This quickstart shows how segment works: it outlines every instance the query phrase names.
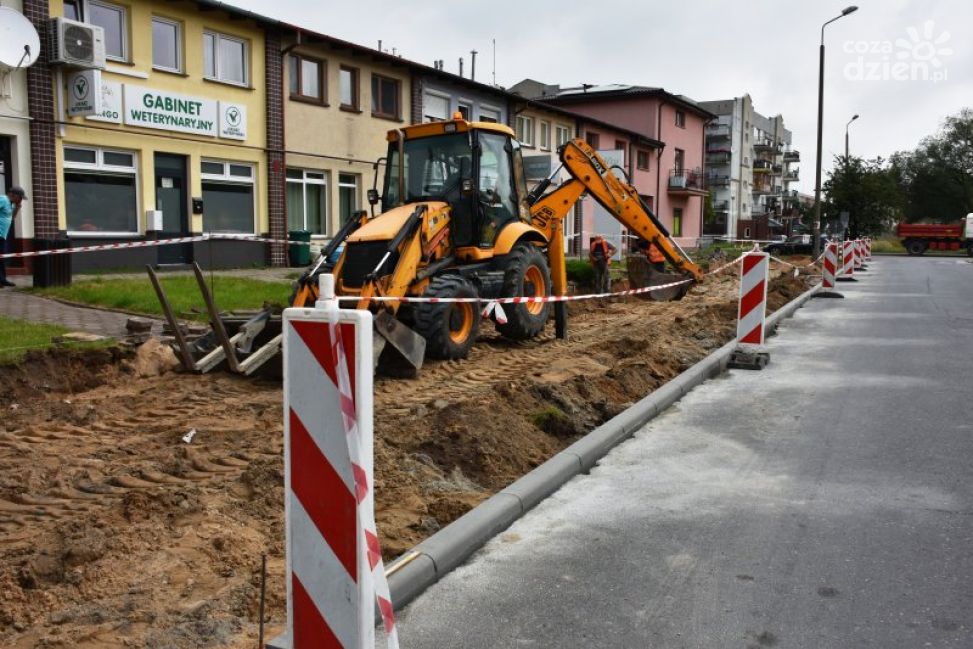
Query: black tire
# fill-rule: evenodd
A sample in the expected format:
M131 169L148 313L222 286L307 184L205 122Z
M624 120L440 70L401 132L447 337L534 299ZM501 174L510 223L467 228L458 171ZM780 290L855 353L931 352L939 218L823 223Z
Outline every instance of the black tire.
M477 337L480 319L479 307L478 303L417 303L414 310L414 330L426 339L426 357L447 360L466 358ZM478 298L476 290L470 282L458 275L449 274L434 277L422 296L427 297L454 298Z
M904 246L908 255L915 256L920 256L924 254L928 246L927 242L920 240L907 240Z
M501 297L515 297L537 295L551 296L551 277L546 258L536 246L519 242L506 257ZM526 340L537 336L544 328L550 316L550 303L503 304L503 308L508 321L504 324L496 323L496 329L505 337L515 340ZM543 287L540 291L533 282L528 279L532 276L539 278L543 283Z

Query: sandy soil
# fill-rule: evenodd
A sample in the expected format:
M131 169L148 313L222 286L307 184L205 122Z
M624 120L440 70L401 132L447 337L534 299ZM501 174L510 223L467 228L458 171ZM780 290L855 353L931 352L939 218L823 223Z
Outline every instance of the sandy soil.
M157 348L147 348L135 357L112 351L32 355L23 365L0 370L0 387L5 393L0 451L0 643L5 647L251 647L256 646L261 554L268 556L267 609L269 638L284 622L283 498L281 397L279 383L243 380L226 374L195 376L165 371L173 360ZM636 301L571 304L570 339L557 342L551 333L531 343L510 343L488 332L465 361L428 364L416 380L379 379L376 389L376 473L377 516L386 558L395 557L726 342L734 334L736 280L728 276L706 282L677 304ZM784 276L773 283L769 306L774 310L804 289L804 281ZM192 428L198 431L189 444L182 439Z

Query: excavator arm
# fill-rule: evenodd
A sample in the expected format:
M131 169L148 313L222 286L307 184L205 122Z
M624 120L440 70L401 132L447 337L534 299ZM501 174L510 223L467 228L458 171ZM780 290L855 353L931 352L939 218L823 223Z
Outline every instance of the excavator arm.
M563 145L560 151L562 166L571 175L571 179L552 191L545 194L560 168L530 193L532 223L553 241L553 233L585 191L631 232L654 244L673 267L699 281L703 278L703 272L671 237L667 230L637 193L636 189L616 176L603 158L582 139L575 139ZM563 262L552 258L552 266L563 266Z

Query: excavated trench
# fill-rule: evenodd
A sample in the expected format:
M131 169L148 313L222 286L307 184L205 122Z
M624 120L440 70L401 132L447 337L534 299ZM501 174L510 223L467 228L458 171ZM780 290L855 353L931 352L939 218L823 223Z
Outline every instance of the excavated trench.
M224 374L193 376L170 371L171 358L157 348L144 348L136 355L109 350L34 354L23 363L0 371L0 388L6 396L0 448L0 641L6 647L251 647L256 643L260 555L268 556L267 606L269 634L280 629L285 616L281 394L279 383L250 381ZM485 332L467 360L427 364L418 380L376 380L376 515L386 559L400 554L728 341L734 333L736 280L726 275L696 286L682 302L661 303L638 300L572 303L568 340L556 341L550 333L535 341L515 344ZM805 290L807 281L786 275L773 281L768 306L774 310ZM191 428L198 431L190 444L181 439Z

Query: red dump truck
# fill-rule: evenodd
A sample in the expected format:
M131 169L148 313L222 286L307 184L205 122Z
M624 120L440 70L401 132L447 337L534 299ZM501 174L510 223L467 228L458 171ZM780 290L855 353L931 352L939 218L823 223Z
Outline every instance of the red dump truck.
M973 212L966 216L965 220L955 224L926 224L918 223L914 224L902 223L898 224L895 235L900 238L904 247L909 255L922 255L928 250L966 250L968 255L973 257Z

